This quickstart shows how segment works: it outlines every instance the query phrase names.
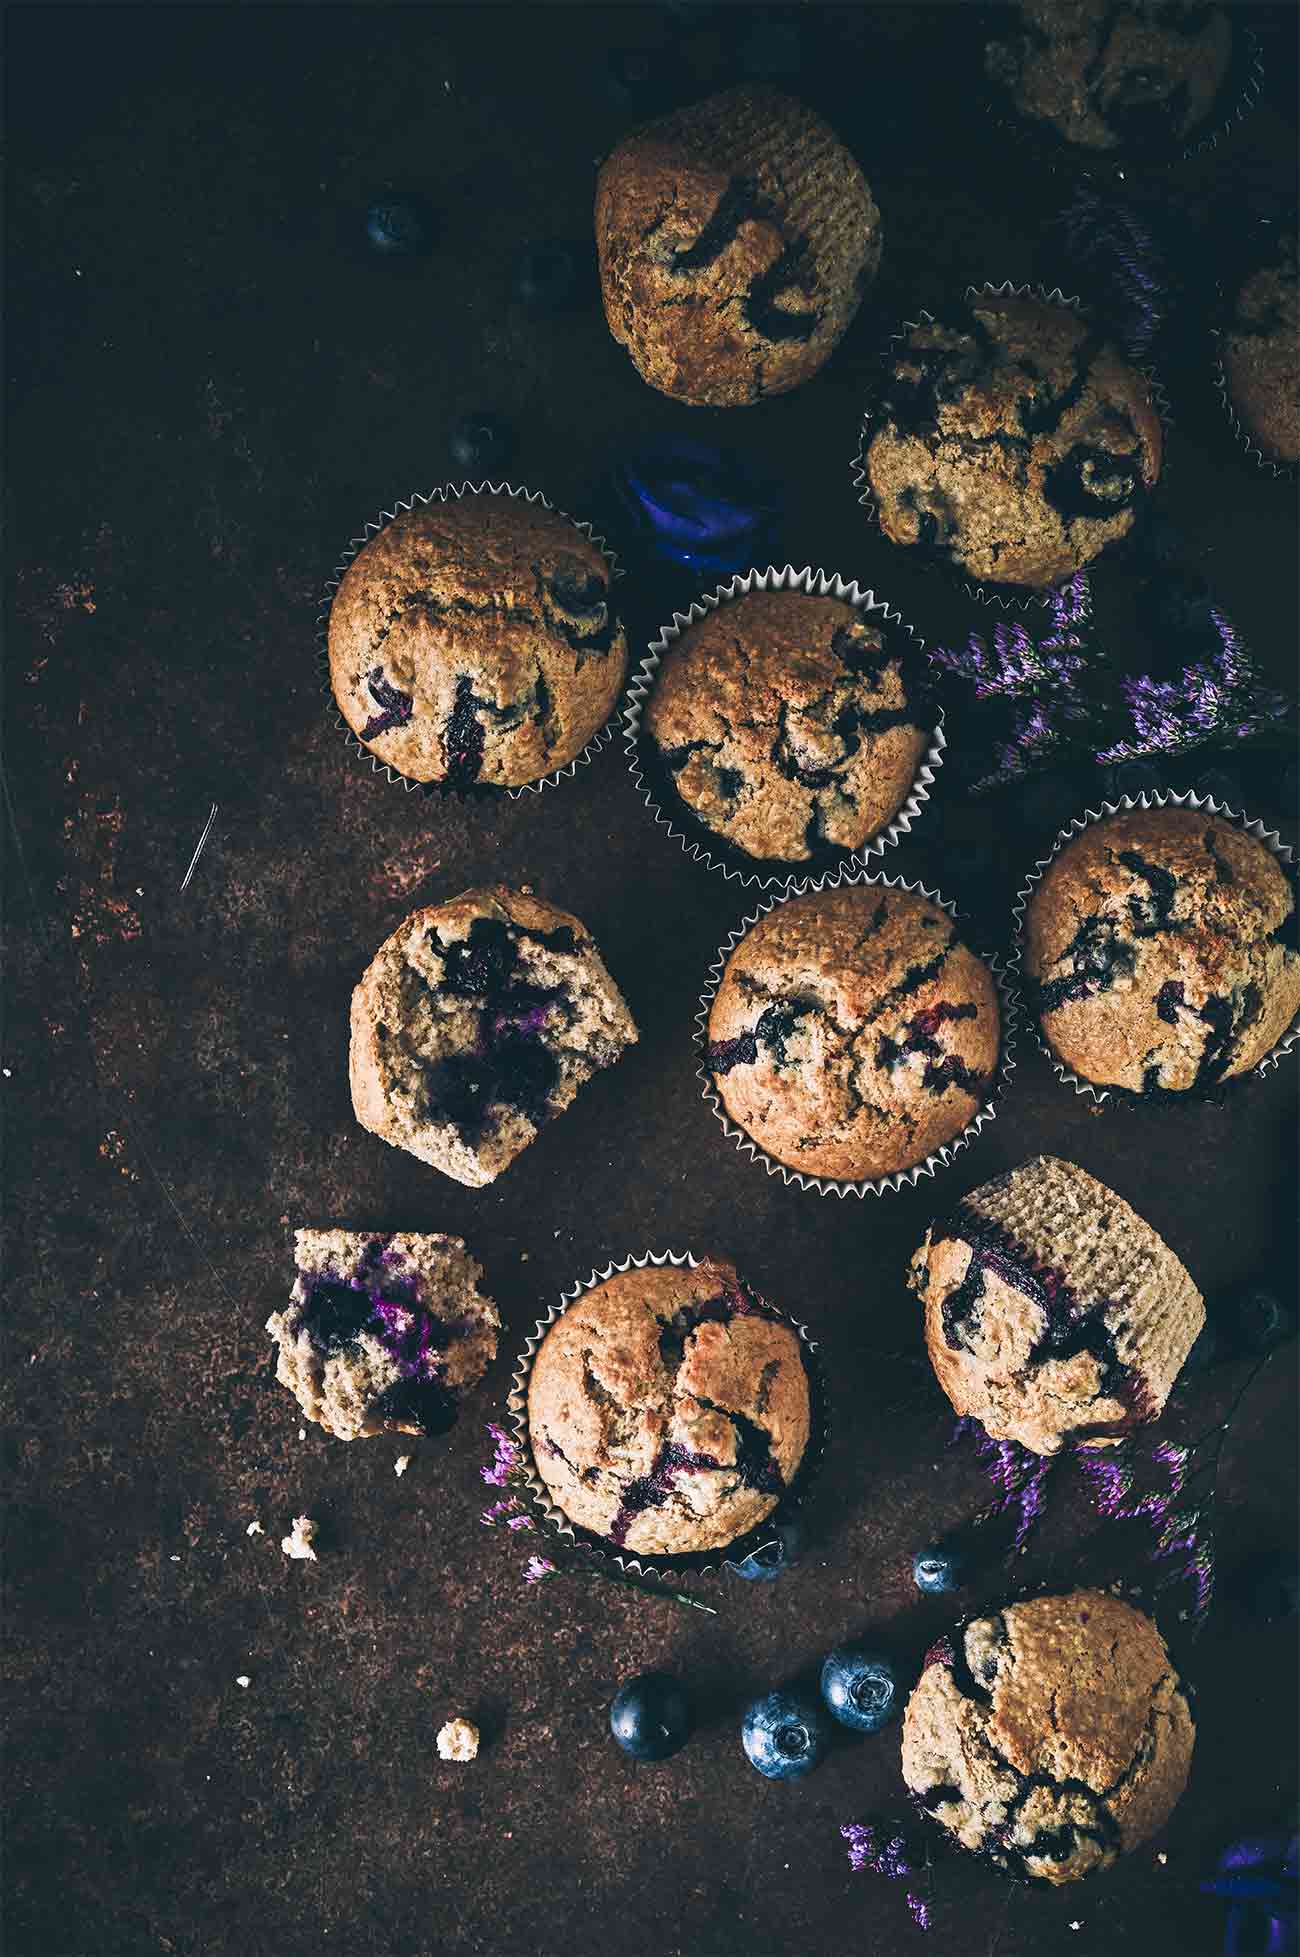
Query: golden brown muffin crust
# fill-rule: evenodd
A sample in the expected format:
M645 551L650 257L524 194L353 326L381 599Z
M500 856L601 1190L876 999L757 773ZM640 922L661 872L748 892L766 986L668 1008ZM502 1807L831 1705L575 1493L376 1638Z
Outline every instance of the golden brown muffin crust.
M1259 270L1246 280L1237 297L1233 319L1225 334L1223 357L1230 399L1244 428L1265 455L1284 464L1300 461L1300 290L1295 239L1288 239L1279 263Z

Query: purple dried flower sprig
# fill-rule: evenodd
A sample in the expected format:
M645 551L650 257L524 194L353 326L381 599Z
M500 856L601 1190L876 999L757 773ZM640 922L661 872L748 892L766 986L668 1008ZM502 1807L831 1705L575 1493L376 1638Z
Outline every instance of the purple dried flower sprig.
M1110 286L1115 329L1131 358L1142 359L1149 353L1164 319L1166 294L1164 259L1147 227L1129 206L1101 199L1094 190L1084 186L1058 218L1070 252L1096 269Z
M956 1422L949 1446L975 1435L976 1449L993 1489L993 1499L978 1520L980 1524L1004 1517L1016 1517L1011 1554L1023 1552L1044 1511L1054 1458L1039 1456L1010 1440L995 1440L987 1434L979 1421L965 1415Z
M847 1844L847 1853L851 1869L856 1873L867 1871L891 1880L910 1880L922 1868L928 1871L929 1861L928 1854L918 1863L904 1833L893 1823L872 1824L849 1823L841 1825L840 1834ZM918 1927L927 1931L932 1925L929 1902L910 1889L905 1894L906 1905Z

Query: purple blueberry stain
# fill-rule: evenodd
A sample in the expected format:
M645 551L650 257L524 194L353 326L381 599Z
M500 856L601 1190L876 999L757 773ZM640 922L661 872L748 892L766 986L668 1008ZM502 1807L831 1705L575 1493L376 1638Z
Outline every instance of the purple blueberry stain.
M413 709L413 696L396 687L385 677L382 667L377 665L367 675L367 687L380 712L366 722L361 737L368 740L395 727L402 726L410 721Z
M441 1349L463 1329L439 1322L421 1304L416 1277L382 1273L380 1267L393 1259L385 1238L374 1240L360 1256L351 1279L342 1279L334 1270L298 1273L307 1295L300 1312L300 1323L316 1350L328 1358L358 1347L364 1334L379 1344L396 1367L399 1375L373 1404L371 1411L384 1421L402 1421L430 1434L445 1432L455 1420L455 1396L442 1380Z
M477 715L472 679L463 674L458 680L453 707L444 731L444 748L447 779L454 786L469 786L479 779L484 759L485 731Z

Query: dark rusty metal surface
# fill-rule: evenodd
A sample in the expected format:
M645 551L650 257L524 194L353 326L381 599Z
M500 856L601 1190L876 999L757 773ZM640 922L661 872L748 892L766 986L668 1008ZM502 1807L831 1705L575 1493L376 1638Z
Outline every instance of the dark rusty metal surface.
M780 466L791 494L786 552L876 586L933 642L970 629L969 607L862 526L847 479L863 364L902 313L985 276L1071 281L1046 225L1061 196L1012 154L899 131L889 68L946 31L948 8L879 9L879 41L864 43L856 141L885 214L885 281L826 374L795 394L734 414L684 410L646 390L592 308L535 325L509 296L512 257L528 241L587 233L593 170L628 118L600 92L605 48L664 33L663 17L635 9L107 9L10 10L9 993L5 1049L8 1536L6 1957L470 1957L845 1957L926 1948L894 1886L848 1873L838 1824L898 1803L897 1732L843 1747L804 1785L765 1784L742 1760L737 1708L856 1630L881 1631L915 1656L951 1615L910 1587L910 1550L976 1508L982 1489L925 1364L903 1268L931 1216L964 1190L1040 1148L1074 1157L1136 1203L1212 1293L1247 1276L1294 1287L1295 1061L1215 1108L1091 1113L1025 1043L1004 1111L945 1176L879 1202L821 1200L770 1180L726 1143L697 1091L690 1045L695 996L743 901L652 830L613 745L560 789L485 808L404 797L349 757L317 685L314 601L345 540L391 499L447 479L447 429L463 408L491 405L519 430L513 476L620 537L600 486L612 457L643 434L690 431ZM834 1430L805 1567L777 1585L709 1581L716 1620L596 1584L521 1585L525 1546L481 1529L483 1422L500 1409L524 1329L561 1288L627 1250L669 1246L734 1254L756 1286L813 1326L832 1367ZM641 1025L642 1041L490 1189L466 1191L358 1129L345 1077L348 994L377 944L409 909L489 876L535 885L591 926ZM1294 1639L1223 1602L1191 1661L1202 1721L1191 1788L1165 1835L1098 1883L1055 1894L1013 1890L961 1859L934 1874L938 1957L1208 1953L1221 1933L1194 1884L1225 1835L1269 1818L1296 1792ZM273 1379L263 1321L288 1287L292 1227L321 1219L464 1234L508 1325L497 1365L448 1442L424 1442L341 1445L308 1428ZM1162 496L1273 677L1288 682L1296 648L1295 497L1241 462L1190 353ZM1224 1560L1294 1538L1294 1347L1258 1383L1223 1459ZM674 1762L636 1770L612 1746L604 1719L617 1680L648 1665L681 1670L708 1708L704 1731ZM1179 178L1192 202L1228 174L1295 184L1294 109L1286 80L1231 142ZM385 177L423 187L443 227L433 258L404 268L366 258L357 213ZM1049 1532L1016 1580L1099 1569L1114 1550L1067 1527ZM641 646L692 580L626 580L630 637ZM457 1711L484 1729L475 1765L440 1763L433 1735ZM885 867L950 886L923 820ZM1005 880L984 929L1004 932L1015 875L1047 837L1004 834ZM1219 1418L1233 1379L1220 1373L1182 1395L1178 1432ZM289 1563L278 1540L299 1511L321 1522L320 1562ZM220 810L187 890L178 889L212 801ZM707 29L684 52L710 84ZM1115 576L1113 634L1132 635Z

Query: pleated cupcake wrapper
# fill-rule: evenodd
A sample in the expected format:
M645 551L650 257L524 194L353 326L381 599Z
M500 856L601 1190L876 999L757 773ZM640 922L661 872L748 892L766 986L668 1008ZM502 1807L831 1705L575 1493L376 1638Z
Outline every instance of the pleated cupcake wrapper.
M998 995L1001 1021L999 1059L992 1091L963 1131L912 1167L877 1178L849 1180L811 1176L776 1160L728 1116L707 1062L709 1016L730 956L749 931L780 904L810 893L854 886L901 891L928 899L957 923L965 921L953 902L918 881L847 868L821 877L806 879L759 905L722 943L714 961L696 1013L697 1076L705 1099L729 1140L772 1175L779 1175L786 1185L842 1198L876 1196L917 1185L923 1177L933 1176L974 1140L995 1116L1016 1065L1012 1051L1019 1022L1019 1002L1005 962L971 946L991 971Z
M746 858L745 853L711 830L675 795L666 810L660 798L663 786L670 785L667 767L658 760L653 738L642 727L644 711L666 653L689 627L727 603L755 592L791 590L843 600L866 618L873 618L909 636L919 669L924 666L924 641L888 602L835 574L788 566L742 573L693 601L685 614L674 611L671 623L662 627L630 682L622 717L622 733L630 775L657 827L663 827L688 858L747 889L784 891L810 872L810 865L773 869L769 859ZM862 865L908 834L928 797L946 746L943 709L935 707L933 736L901 808L878 833L853 850L826 848L827 867Z
M574 1524L555 1503L535 1465L528 1422L528 1384L537 1353L551 1327L573 1303L617 1274L652 1268L698 1268L701 1260L692 1253L668 1251L626 1256L576 1283L538 1320L517 1359L507 1400L507 1415L520 1459L528 1464L527 1489L547 1534L599 1560L610 1562L624 1573L668 1582L711 1573L738 1562L773 1540L774 1526L804 1505L825 1456L829 1421L828 1397L818 1344L805 1324L770 1304L761 1294L746 1286L765 1314L796 1332L810 1385L810 1436L794 1479L764 1522L719 1549L676 1556L634 1554Z
M399 501L366 524L361 535L351 538L324 588L317 613L316 632L323 691L334 710L335 720L356 758L406 792L467 802L522 798L525 794L536 794L572 776L611 740L618 720L618 708L575 758L535 781L509 788L485 782L458 786L444 781L423 782L406 776L378 756L352 729L338 708L331 680L327 629L333 601L344 575L356 557L397 515L454 498L484 494L505 495L556 514L595 544L611 567L611 584L624 575L616 554L592 525L556 508L543 493L503 482L465 482L440 487Z
M1062 849L1095 823L1121 813L1154 808L1188 808L1227 820L1264 845L1289 872L1294 863L1294 853L1276 831L1267 829L1260 820L1246 817L1214 798L1191 791L1179 792L1155 790L1101 802L1097 809L1088 809L1059 832L1048 855L1038 860L1019 891L1013 910L1014 939L1009 964L1017 985L1022 985L1027 909L1041 880ZM1077 1075L1060 1059L1043 1032L1039 1017L1027 1000L1025 1013L1039 1047L1049 1060L1056 1078L1099 1107L1108 1100L1119 1106L1150 1105L1150 1097L1125 1088L1096 1085ZM1247 1072L1217 1083L1211 1091L1170 1091L1169 1096L1189 1103L1217 1097L1255 1077L1271 1072L1300 1039L1300 1016L1270 1051Z
M1241 421L1230 397L1227 373L1222 350L1215 357L1213 386L1220 398L1221 405L1236 443L1259 471L1281 481L1292 483L1298 478L1296 464L1276 461L1263 453L1254 437ZM1221 349L1224 335L1221 329L1214 329L1214 339Z
M985 90L981 104L988 121L1038 166L1067 178L1088 177L1100 183L1131 189L1134 180L1145 174L1156 176L1215 150L1256 108L1264 81L1264 60L1259 39L1251 29L1234 18L1234 47L1221 93L1222 108L1208 119L1202 133L1164 155L1134 151L1094 151L1071 145L1048 125L1017 115L1006 92L981 73Z
M1027 612L1050 607L1062 588L1052 586L1040 592L972 583L938 560L926 559L955 579L964 593L976 602L1007 611ZM1027 298L1074 312L1083 321L1092 315L1079 296L1066 295L1061 287L1048 288L1040 283L1017 284L1009 279L999 284L989 281L965 286L963 297L967 303L982 298ZM868 512L868 520L880 529L879 513L868 477L867 456L871 432L870 409L863 411L858 447L850 465L859 503ZM1160 483L1167 478L1167 437L1173 424L1169 398L1153 367L1132 361L1128 362L1146 381L1150 402L1160 421L1163 437ZM917 326L935 324L940 316L921 308L916 319L904 320L899 331L891 335L878 361L882 371L888 367L896 350ZM1101 552L1084 570L1089 573L1108 555L1115 555L1127 538Z

